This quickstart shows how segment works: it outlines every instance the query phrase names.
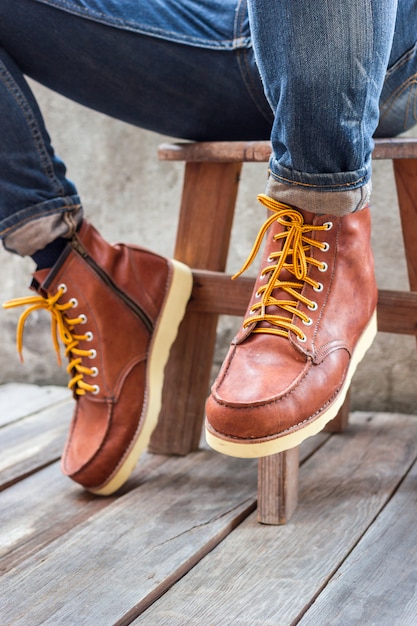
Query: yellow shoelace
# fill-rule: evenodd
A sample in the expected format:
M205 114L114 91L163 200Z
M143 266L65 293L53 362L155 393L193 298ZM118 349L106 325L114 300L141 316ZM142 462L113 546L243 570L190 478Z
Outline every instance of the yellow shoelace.
M320 226L315 226L305 223L302 215L291 207L262 194L258 196L258 201L272 211L273 215L269 217L260 229L251 252L242 268L233 278L237 278L250 266L257 254L268 228L276 221L285 227L284 231L274 236L275 241L284 240L281 250L276 252L271 252L268 260L272 264L262 269L260 276L262 279L270 273L267 283L259 288L256 295L260 300L251 307L252 316L245 319L243 324L244 328L263 322L267 322L268 326L255 327L251 332L274 334L287 337L290 331L294 332L301 341L305 341L305 335L291 320L294 314L300 318L308 326L312 321L304 312L297 309L298 303L302 302L311 310L316 310L317 304L301 294L304 284L308 284L318 291L322 289L321 283L313 280L307 275L309 265L314 265L324 272L327 268L326 264L307 255L312 246L322 250L328 250L328 245L310 238L307 234L316 231L330 230L332 223L328 222ZM291 317L268 313L267 308L273 306L278 307L289 313ZM284 268L294 276L296 281L282 281L279 277ZM277 288L286 292L291 299L280 299L274 298L273 293Z
M84 314L70 320L64 312L78 305L76 300L72 298L67 303L59 304L59 300L66 290L65 285L60 285L56 294L48 297L36 296L29 296L11 300L3 304L3 308L8 309L21 306L29 306L20 316L17 327L16 339L17 349L23 363L23 357L22 353L24 325L29 315L36 310L44 309L49 311L51 315L51 334L59 365L61 365L61 360L59 344L59 338L65 346L65 356L71 359L67 367L67 371L70 375L75 372L68 384L69 388L75 391L76 395L83 395L87 392L98 393L98 386L86 383L83 379L84 375L96 376L98 372L96 367L89 368L82 365L82 357L95 358L96 350L82 350L77 347L80 341L88 341L92 339L92 332L87 332L83 335L74 334L73 327L86 321Z

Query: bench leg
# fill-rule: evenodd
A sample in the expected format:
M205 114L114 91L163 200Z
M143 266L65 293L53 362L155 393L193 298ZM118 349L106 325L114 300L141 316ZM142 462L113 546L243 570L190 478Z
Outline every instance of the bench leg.
M298 487L299 447L281 453L259 459L258 464L258 522L266 524L284 524L289 521L297 505ZM349 409L349 391L345 400L336 417L325 427L325 431L334 433L341 432L345 429L348 423Z
M209 386L216 336L217 316L188 310L179 331L178 337L172 349L165 373L162 407L158 423L151 440L150 450L155 453L184 455L198 448L204 416L204 408ZM174 257L193 268L217 271L224 271L226 263L237 193L241 163L205 163L186 163L180 216Z
M417 291L417 230L416 226L417 216L417 159L393 159L393 166L397 192L401 222L408 276L411 291Z
M346 428L348 424L350 403L350 390L349 388L344 402L335 418L328 423L324 429L325 432L338 433L343 432Z
M257 516L258 522L265 524L278 525L288 522L297 506L298 490L299 448L297 447L281 453L258 459L258 507Z
M417 230L416 226L417 220L417 159L394 159L393 163L399 206L407 267L411 291L417 291Z

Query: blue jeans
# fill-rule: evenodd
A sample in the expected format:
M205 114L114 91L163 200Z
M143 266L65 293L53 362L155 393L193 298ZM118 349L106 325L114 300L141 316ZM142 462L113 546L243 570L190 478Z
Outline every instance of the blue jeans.
M160 133L192 140L236 140L272 138L273 148L267 192L275 198L325 213L354 211L365 202L371 174L372 137L376 131L388 136L397 134L415 124L413 102L417 61L416 50L417 0L383 0L292 0L290 5L283 0L146 0L0 0L0 234L7 248L22 254L31 254L68 230L68 215L80 219L82 209L75 185L66 178L65 166L55 154L35 100L23 76L27 75L75 101L125 121Z
M325 1L293 0L289 3L284 1L252 0L248 2L255 53L266 95L275 116L271 136L273 148L267 194L293 204L323 213L336 204L336 212L340 214L361 208L367 202L371 175L372 138L378 126L380 99L388 66L400 58L395 83L390 86L397 93L417 71L416 45L417 35L417 2L407 0L375 0ZM413 98L414 86L410 84L399 111L385 120L385 133L394 134L404 129L399 123L398 116L407 116L407 99ZM403 57L411 47L413 60L404 73ZM398 8L398 21L395 45L393 46L394 31ZM334 196L339 190L345 194Z

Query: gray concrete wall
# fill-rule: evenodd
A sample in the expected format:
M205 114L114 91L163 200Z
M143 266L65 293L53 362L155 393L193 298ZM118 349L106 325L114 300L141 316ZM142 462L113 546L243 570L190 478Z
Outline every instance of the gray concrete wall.
M182 179L182 164L157 162L156 153L158 144L168 139L124 124L80 107L38 86L33 85L45 117L56 150L67 163L69 175L76 183L83 200L87 216L108 240L132 242L149 247L163 254L172 254ZM353 383L352 406L358 409L415 413L417 406L417 352L414 338L380 333L357 373ZM66 384L67 378L64 367L58 369L51 346L48 316L42 312L31 315L26 325L24 351L25 363L21 365L15 350L14 337L18 310L10 312L0 311L2 346L0 354L0 382L13 381ZM374 217L373 242L378 283L383 288L408 288L402 245L395 190L390 162L376 162L374 169L373 213ZM264 190L267 169L264 164L244 166L231 245L229 271L236 271L245 259L264 216L264 210L255 200L256 194ZM0 289L0 301L26 294L33 265L30 259L20 259L1 250L2 278ZM234 318L222 317L219 326L215 371L239 322Z

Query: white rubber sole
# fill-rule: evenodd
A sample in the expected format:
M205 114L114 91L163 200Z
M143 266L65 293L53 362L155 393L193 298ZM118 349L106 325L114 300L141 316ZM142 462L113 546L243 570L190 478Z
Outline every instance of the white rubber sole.
M110 495L116 491L126 482L133 470L141 454L147 447L153 432L157 424L162 402L162 393L164 378L164 370L169 357L170 350L176 338L179 326L184 316L187 304L191 294L193 283L192 270L178 261L172 260L172 282L157 326L153 335L147 367L147 388L145 392L145 404L141 421L141 429L126 457L122 459L119 466L106 484L96 489L88 489L92 493L103 496Z
M226 437L217 432L206 422L206 439L209 446L220 453L230 456L242 458L259 458L279 453L297 446L305 440L321 431L331 420L335 418L344 401L352 379L358 365L371 345L377 332L377 319L375 311L363 333L357 343L350 362L348 372L340 392L330 406L320 414L317 418L293 431L280 435L275 438L269 438L262 440L250 440L240 441Z

